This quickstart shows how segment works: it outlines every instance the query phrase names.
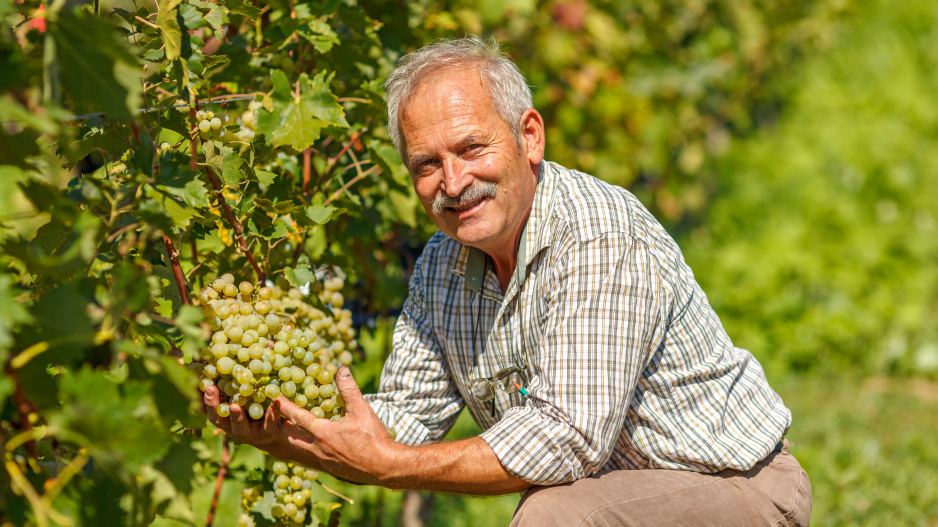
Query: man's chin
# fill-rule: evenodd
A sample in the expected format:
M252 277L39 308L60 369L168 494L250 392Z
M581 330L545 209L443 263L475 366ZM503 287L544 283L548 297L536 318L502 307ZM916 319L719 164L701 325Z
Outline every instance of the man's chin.
M497 233L492 229L488 228L488 225L482 224L468 225L464 224L452 229L445 228L441 230L446 234L455 240L465 245L469 246L482 248L489 243L495 238Z

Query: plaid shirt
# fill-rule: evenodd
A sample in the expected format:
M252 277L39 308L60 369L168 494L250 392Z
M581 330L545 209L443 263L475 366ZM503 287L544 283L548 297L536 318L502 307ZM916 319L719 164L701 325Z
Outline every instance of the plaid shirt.
M658 468L713 472L728 468L746 470L770 453L790 425L792 415L767 382L761 365L748 351L734 347L674 241L631 193L585 174L544 162L524 237L524 280L516 271L503 295L492 266L481 265L479 276L472 276L471 249L438 232L428 243L411 278L409 295L394 332L393 350L384 367L379 393L367 396L380 419L397 433L397 441L413 445L442 440L465 405L484 431L482 435L508 472L535 485L560 484L608 470ZM477 401L469 388L470 381L522 363L528 357L529 397L497 391L493 403Z

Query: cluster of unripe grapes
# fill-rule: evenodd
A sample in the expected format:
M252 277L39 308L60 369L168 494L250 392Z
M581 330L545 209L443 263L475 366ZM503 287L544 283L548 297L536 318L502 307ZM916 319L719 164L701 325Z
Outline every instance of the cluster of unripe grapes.
M257 101L251 101L248 106L248 110L242 113L240 118L242 126L237 133L238 138L246 142L250 142L256 134L256 110L262 106L261 102Z
M310 516L312 488L319 475L317 471L313 470L292 462L276 461L269 460L265 479L268 486L272 487L275 499L275 503L271 509L271 513L273 517L288 525L303 525ZM244 512L239 516L238 523L240 527L254 527L254 521L250 513L254 503L262 497L263 489L261 485L244 488L241 493Z
M200 110L196 112L196 119L200 137L204 140L212 138L222 140L226 139L227 133L224 127L228 123L229 119L226 113L222 113L216 114L211 111Z
M278 287L259 286L246 281L236 285L233 275L225 273L200 291L199 300L208 326L213 332L210 343L200 351L202 362L195 367L201 372L200 390L204 391L214 384L228 400L218 405L218 415L224 417L230 414L230 404L237 404L246 409L252 419L261 419L272 399L282 395L319 418L339 419L345 412L344 403L336 388L334 377L339 367L350 364L353 359L351 351L357 347L350 311L341 308L343 279L337 277L311 284L331 312L327 314L307 303L303 294L297 287L284 291Z
M289 74L293 72L295 68L295 65L292 59L286 54L272 54L268 60L268 65L274 68L278 68Z

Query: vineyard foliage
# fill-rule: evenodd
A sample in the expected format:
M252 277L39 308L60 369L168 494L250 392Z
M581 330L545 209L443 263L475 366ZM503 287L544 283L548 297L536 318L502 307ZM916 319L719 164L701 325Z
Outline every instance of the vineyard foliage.
M880 17L919 28L914 37L899 35L873 50L896 64L897 85L880 75L872 85L862 75L861 56L844 54L835 77L825 77L823 62L807 77L787 78L807 57L838 40L836 21L858 6L846 0L734 1L443 0L420 2L353 0L251 2L247 0L73 1L0 0L0 395L0 521L21 525L200 525L213 513L217 524L233 524L242 504L237 488L254 485L271 465L255 450L227 443L200 415L199 376L183 364L199 360L211 336L194 293L225 273L256 284L266 279L284 291L338 276L367 358L356 349L356 377L367 391L374 388L393 319L420 244L432 232L384 128L383 80L399 56L433 39L472 33L496 36L525 73L548 128L548 158L630 188L675 232L734 337L758 353L780 349L769 364L810 369L828 359L892 372L936 371L934 332L919 322L934 311L934 246L913 241L932 238L933 156L917 156L933 138L935 106L910 103L902 87L934 85L915 61L934 62L926 8ZM827 140L892 114L895 144ZM329 522L339 498L319 486L307 523ZM343 507L345 520L374 523L366 515L394 509L379 503ZM258 523L272 522L270 497L256 500ZM904 288L878 287L866 277L887 285L901 281L911 267L919 272ZM873 359L863 346L886 344L892 355ZM859 290L878 307L874 317L852 295ZM800 223L786 226L789 211L811 208ZM219 504L204 492L224 480ZM880 27L853 43L880 42ZM890 107L920 118L910 127ZM802 152L788 164L778 163L782 151ZM843 76L854 80L849 91L837 92ZM865 114L881 91L890 97ZM852 228L858 222L876 226L865 234ZM759 135L779 123L780 137ZM762 214L770 221L749 229ZM897 151L910 161L895 165ZM892 320L885 332L877 320Z
M144 3L4 2L0 3L3 96L0 100L0 182L3 198L0 270L0 400L4 462L0 477L0 524L147 525L158 516L199 524L216 512L217 504L194 505L189 493L227 477L251 484L273 466L206 427L194 370L183 365L211 358L203 350L212 341L196 292L224 273L253 284L266 281L284 291L346 280L365 292L345 291L360 314L386 310L402 287L412 240L421 238L409 177L386 138L381 84L393 62L376 35L380 25L353 2L310 3L179 0ZM306 525L328 521L338 499L316 485ZM257 524L273 521L271 500L263 494L252 494ZM343 306L321 302L322 295L310 294L307 301L327 314Z

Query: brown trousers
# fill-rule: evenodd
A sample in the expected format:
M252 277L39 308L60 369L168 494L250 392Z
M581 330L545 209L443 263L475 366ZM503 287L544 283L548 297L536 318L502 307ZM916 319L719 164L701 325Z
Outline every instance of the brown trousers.
M787 440L781 452L771 454L748 471L727 470L714 474L659 469L614 471L562 485L534 488L526 492L515 513L511 526L541 527L560 526L580 527L647 526L805 526L809 524L812 501L809 478L796 459L789 453Z

